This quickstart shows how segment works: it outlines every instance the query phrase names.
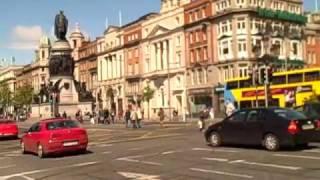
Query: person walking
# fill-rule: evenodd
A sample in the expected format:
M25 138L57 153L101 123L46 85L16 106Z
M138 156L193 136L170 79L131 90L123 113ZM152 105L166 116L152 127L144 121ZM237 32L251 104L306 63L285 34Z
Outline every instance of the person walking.
M215 108L211 107L209 112L210 118L213 122L215 118L215 114L214 109Z
M131 115L130 107L128 105L127 111L126 109L124 120L125 118L126 128L129 128L130 127Z
M139 105L136 112L137 114L137 128L141 128L141 122L143 118L143 114L142 110L140 106Z
M159 113L158 111L158 115L160 120L160 127L163 128L164 127L164 123L165 115L163 108L160 108Z
M64 110L63 117L64 118L66 119L67 117L67 115L65 111Z
M205 119L207 119L209 115L209 112L207 108L204 108L200 113L199 120L198 125L199 123L199 130L202 131L206 128Z
M131 110L130 118L131 120L132 128L136 129L137 127L137 123L136 125L138 117L137 116L137 112L135 108Z

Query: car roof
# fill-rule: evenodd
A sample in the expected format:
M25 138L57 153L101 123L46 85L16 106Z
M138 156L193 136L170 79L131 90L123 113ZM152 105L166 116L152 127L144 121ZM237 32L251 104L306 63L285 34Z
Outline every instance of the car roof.
M283 109L290 109L288 108L275 107L271 107L265 108L267 107L263 107L259 108L244 108L239 110L243 110L247 111L252 110L268 110Z
M47 119L44 119L39 122L45 123L54 122L60 121L69 120L71 119L61 118L51 118Z

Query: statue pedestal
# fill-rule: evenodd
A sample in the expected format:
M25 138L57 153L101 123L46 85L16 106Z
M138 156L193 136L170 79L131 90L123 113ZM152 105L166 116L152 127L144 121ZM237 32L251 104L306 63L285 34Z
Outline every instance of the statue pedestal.
M60 105L61 104L75 104L79 103L79 96L77 91L75 85L73 77L67 76L55 76L50 78L50 82L51 82L54 84L58 83L57 86L59 90L59 97L58 97Z

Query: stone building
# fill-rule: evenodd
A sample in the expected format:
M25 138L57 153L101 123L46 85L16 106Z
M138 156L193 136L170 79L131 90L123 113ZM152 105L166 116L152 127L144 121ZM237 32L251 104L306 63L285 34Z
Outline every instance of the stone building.
M308 64L309 67L319 67L320 65L320 13L318 12L313 12L315 13L311 13L307 14L308 20L308 21L305 28L305 37L306 41L305 50L305 57L304 57L306 64Z

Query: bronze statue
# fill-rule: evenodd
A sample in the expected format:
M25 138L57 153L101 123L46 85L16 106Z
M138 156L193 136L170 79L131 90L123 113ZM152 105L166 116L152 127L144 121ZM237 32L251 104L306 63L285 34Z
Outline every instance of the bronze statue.
M66 40L66 36L68 28L68 20L64 14L63 15L63 11L60 11L60 13L56 15L55 20L55 35L58 39L59 40Z

